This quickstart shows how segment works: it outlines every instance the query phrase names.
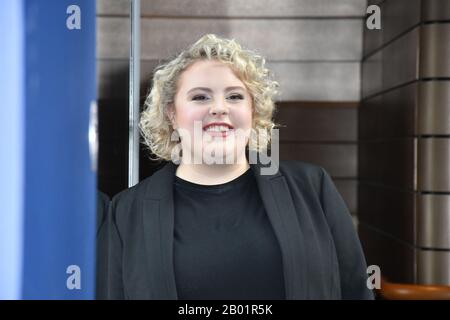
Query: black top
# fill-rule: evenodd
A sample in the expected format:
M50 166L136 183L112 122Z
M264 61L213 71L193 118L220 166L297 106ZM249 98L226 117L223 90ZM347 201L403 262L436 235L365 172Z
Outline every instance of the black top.
M178 299L285 299L283 267L280 247L260 197L254 175L250 169L242 175L226 183L215 185L202 185L190 182L175 176L174 187L175 222L174 229L174 267Z

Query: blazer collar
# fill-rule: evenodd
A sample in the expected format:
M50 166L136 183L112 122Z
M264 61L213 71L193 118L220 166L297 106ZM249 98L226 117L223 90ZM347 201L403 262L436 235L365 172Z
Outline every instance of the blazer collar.
M172 300L178 299L174 272L173 257L174 213L173 184L177 166L169 161L165 166L153 174L143 195L139 199L144 231L149 271L149 276L152 282L151 291L147 295L162 299ZM256 179L261 198L280 245L282 256L285 285L286 299L305 299L307 295L307 266L304 260L305 250L303 235L286 180L280 170L274 175L261 175L262 164L249 164Z

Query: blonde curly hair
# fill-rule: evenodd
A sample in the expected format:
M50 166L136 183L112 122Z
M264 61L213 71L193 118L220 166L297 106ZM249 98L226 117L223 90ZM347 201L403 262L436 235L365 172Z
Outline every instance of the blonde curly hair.
M141 114L139 126L145 144L156 157L151 160L171 160L172 149L179 143L170 140L174 130L166 112L167 108L174 103L178 78L185 69L198 60L215 59L229 65L239 79L244 83L253 99L252 132L256 131L259 135L251 134L248 146L250 150L260 152L267 149L271 140L272 129L279 125L272 120L275 110L275 97L278 93L279 85L277 81L272 80L272 74L265 66L265 59L254 51L244 49L233 39L224 39L212 34L206 34L193 44L166 63L160 65L155 68L152 81L153 85L145 101L144 110Z

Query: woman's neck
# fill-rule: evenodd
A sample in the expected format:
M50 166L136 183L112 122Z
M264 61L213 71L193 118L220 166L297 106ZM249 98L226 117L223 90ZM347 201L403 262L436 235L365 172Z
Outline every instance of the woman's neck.
M246 159L243 161L232 164L214 164L210 165L206 164L185 164L181 162L176 171L176 176L183 179L194 183L206 185L212 185L225 183L238 177L247 171L251 167Z

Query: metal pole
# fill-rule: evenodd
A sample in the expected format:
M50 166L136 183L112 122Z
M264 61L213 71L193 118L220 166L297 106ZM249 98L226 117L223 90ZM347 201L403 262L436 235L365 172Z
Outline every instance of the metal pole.
M128 163L128 187L132 187L139 182L139 128L138 128L140 108L140 0L130 0L130 14L131 34L130 57L129 91L129 140Z

